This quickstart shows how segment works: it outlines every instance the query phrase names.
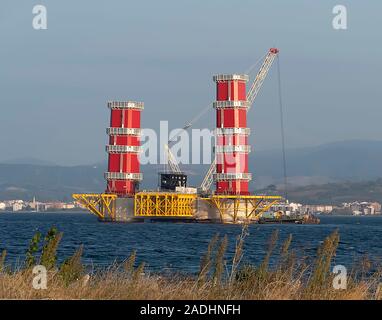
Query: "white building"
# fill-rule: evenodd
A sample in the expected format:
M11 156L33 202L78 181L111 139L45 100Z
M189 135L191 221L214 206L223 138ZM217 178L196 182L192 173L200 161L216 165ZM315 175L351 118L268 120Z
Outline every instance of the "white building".
M23 208L23 203L21 202L14 202L12 208L12 209L14 212L19 211L21 211Z
M333 211L334 207L335 206L329 205L305 205L303 211L307 212L331 214L330 213Z
M65 205L64 203L63 209L74 209L75 207L76 206L72 203L66 203Z
M5 210L6 208L6 204L4 202L0 202L0 210Z
M289 204L291 211L294 212L301 211L302 205L303 204L297 203L293 203L293 202Z

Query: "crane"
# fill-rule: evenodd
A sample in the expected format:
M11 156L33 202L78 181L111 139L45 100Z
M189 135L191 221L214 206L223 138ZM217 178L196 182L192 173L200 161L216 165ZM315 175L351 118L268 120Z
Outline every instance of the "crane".
M170 169L165 168L165 171L159 173L159 178L158 183L161 190L171 190L175 191L177 187L186 187L187 183L187 175L181 171L177 161L175 157L171 151L168 144L164 144L164 151L167 156L166 163Z
M178 164L174 156L170 150L169 145L167 144L164 145L165 150L167 153L167 161L170 168L173 173L182 173Z
M280 51L276 48L271 48L266 56L262 65L253 82L249 91L248 92L246 97L248 102L248 107L250 108L253 104L262 85L274 61L274 60L279 52Z
M246 97L248 104L248 109L252 106L263 83L275 59L279 52L278 48L271 48L266 55L262 65L259 70L248 92ZM216 157L211 164L204 178L200 188L204 193L209 191L213 182L213 175L216 171Z
M180 130L174 134L169 138L168 142L164 146L165 150L167 154L167 164L169 165L171 172L176 173L182 173L177 162L175 157L172 153L170 149L171 145L175 143L177 141L176 139L179 135L179 134L185 130L187 130L198 120L209 110L210 110L210 104L205 108L197 115L191 120L185 123L183 127L183 128L178 129Z

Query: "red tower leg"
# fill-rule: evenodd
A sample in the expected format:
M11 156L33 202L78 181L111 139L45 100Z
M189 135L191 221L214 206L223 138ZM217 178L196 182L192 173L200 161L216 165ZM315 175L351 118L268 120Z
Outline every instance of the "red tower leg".
M246 83L248 80L248 76L235 74L227 75L214 75L213 80L217 83L216 100L213 105L216 110L216 146L215 150L216 154L216 173L214 176L217 194L230 194L245 195L249 194L248 185L252 175L248 171L248 155L250 148L247 143L250 131L247 127L247 117L248 103L246 100Z
M104 173L107 181L107 188L106 192L116 194L120 196L133 196L137 190L139 182L142 178L140 171L139 155L140 149L140 142L139 137L141 132L140 125L141 112L143 109L143 103L130 101L112 101L107 103L111 111L110 127L106 129L109 136L109 145L105 146L108 153L108 172Z

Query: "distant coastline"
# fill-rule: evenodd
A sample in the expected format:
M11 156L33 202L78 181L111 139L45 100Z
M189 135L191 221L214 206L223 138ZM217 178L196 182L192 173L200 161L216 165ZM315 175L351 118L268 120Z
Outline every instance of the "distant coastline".
M74 209L68 209L62 210L64 209L58 210L40 211L26 210L14 211L4 210L0 210L0 214L40 214L45 215L43 214L66 213L88 213L88 211L84 209L78 208Z

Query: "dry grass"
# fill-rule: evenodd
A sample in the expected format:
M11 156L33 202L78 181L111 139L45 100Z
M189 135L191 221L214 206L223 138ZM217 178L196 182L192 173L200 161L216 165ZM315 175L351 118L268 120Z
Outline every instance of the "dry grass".
M38 263L47 264L49 269L47 290L37 290L32 288L32 267L26 264L17 270L12 271L5 267L5 251L0 257L0 299L162 299L166 300L183 299L265 299L269 300L290 299L382 299L382 291L379 285L381 278L381 272L370 273L371 263L365 260L348 273L348 285L346 290L335 290L332 285L333 275L331 271L331 265L339 240L339 234L335 232L327 238L318 249L314 261L308 264L304 259L296 259L296 253L289 249L293 237L287 238L276 255L279 263L269 269L269 262L277 247L278 233L273 234L269 242L268 252L259 266L249 265L242 265L243 249L247 228L244 226L242 234L237 237L235 254L232 261L225 261L225 252L227 245L227 238L214 237L201 260L199 275L186 277L177 276L167 277L145 273L144 264L136 265L136 251L121 265L115 265L104 271L87 273L81 263L82 246L60 266L55 266L57 247L62 235L51 231L50 236L46 238L39 260L36 256L39 252L34 249L28 251L26 262L34 260ZM36 248L36 241L31 241L31 247Z

